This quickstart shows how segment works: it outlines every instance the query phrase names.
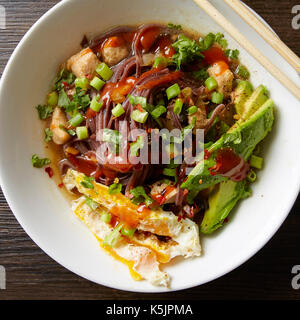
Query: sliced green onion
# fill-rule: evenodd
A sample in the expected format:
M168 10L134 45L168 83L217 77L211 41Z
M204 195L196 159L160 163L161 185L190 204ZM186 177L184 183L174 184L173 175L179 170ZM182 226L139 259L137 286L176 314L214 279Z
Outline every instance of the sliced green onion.
M187 109L187 113L190 115L195 114L198 110L199 109L195 106L193 106Z
M101 216L101 219L103 222L110 223L110 222L112 218L111 214L107 212L103 212Z
M139 136L136 141L137 142L132 143L130 146L130 154L132 157L137 156L138 156L138 154L139 150L143 149L144 145L144 138L143 136Z
M165 106L161 105L157 106L152 112L151 110L151 114L154 119L158 119L161 115L167 112L167 110Z
M121 234L130 238L132 238L136 230L135 228L129 228L131 229L126 228L122 228L121 230Z
M180 114L182 110L183 103L181 99L177 99L174 105L174 110L173 110L175 114Z
M153 67L154 68L164 68L168 66L168 59L165 57L157 57L154 62Z
M48 93L47 102L48 105L54 107L52 106L57 106L58 102L58 96L57 92L53 91L55 92L53 92L49 94Z
M255 181L257 177L255 172L251 169L249 173L248 174L247 178L249 182L254 182Z
M181 91L179 86L177 83L173 85L167 89L166 88L166 93L169 100L176 97L180 94Z
M223 102L224 96L222 93L218 92L214 92L212 93L212 97L211 101L216 104L221 104Z
M145 111L143 112L138 111L140 110L134 110L131 114L131 118L135 121L141 123L145 123L147 120L149 113Z
M252 155L250 159L250 166L255 168L257 169L261 169L263 164L263 158L253 155Z
M122 136L119 131L105 128L104 130L103 128L103 134L102 138L104 142L107 142L115 144L120 144L122 139Z
M93 111L98 112L100 111L103 105L103 101L101 99L98 103L98 101L97 97L94 97L91 102L90 107Z
M117 104L112 110L112 114L116 117L118 117L124 114L125 112L125 111L121 104Z
M84 118L80 113L77 113L76 115L69 120L70 125L74 128L78 126L83 122Z
M132 106L141 105L141 107L145 109L147 106L147 99L144 97L128 95L128 99L130 103Z
M89 137L88 130L86 126L80 126L82 127L77 127L76 130L77 138L78 136L79 140L83 140L88 138Z
M90 85L98 91L100 91L105 84L105 82L99 78L95 76L91 82L90 81Z
M75 87L78 88L84 89L88 89L89 85L89 82L87 78L76 78L75 83Z
M87 196L85 202L92 210L96 210L99 206L99 204L90 198L88 197Z
M107 81L108 80L112 77L113 73L113 72L105 63L101 63L101 65L100 63L96 69L96 71L102 78L103 79Z
M42 168L42 167L50 164L51 163L50 159L46 158L39 158L35 153L32 157L32 163L33 167L38 168Z
M166 152L170 155L172 159L177 157L179 154L179 152L176 147L174 143L171 143L165 146L165 148Z
M236 71L237 74L241 77L246 80L249 79L250 75L250 73L246 67L242 65L239 65Z
M92 177L85 176L83 180L83 181L80 182L81 185L85 188L90 189L94 189L94 187L93 183L92 183L95 179Z
M215 90L218 86L218 84L215 78L214 77L210 77L205 81L205 85L209 91L211 91Z
M120 231L122 228L122 224L121 224L117 226L112 232L105 236L104 240L103 241L103 245L111 247L115 247L118 243L121 237Z

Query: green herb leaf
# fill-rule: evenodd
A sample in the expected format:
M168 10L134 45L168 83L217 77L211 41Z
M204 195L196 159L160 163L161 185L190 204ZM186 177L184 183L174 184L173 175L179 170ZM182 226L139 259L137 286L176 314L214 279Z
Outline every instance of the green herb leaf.
M231 49L227 49L225 52L226 56L230 58L230 59L237 60L239 56L240 51L237 49L233 50Z
M66 107L70 104L70 100L64 89L61 89L59 93L58 102L58 106L62 107Z
M52 106L44 105L38 105L36 108L38 112L39 117L41 120L45 120L50 117L51 117L51 116L53 112L53 108Z
M88 189L94 189L94 187L93 183L92 183L95 179L92 177L85 176L83 182L82 180L80 184L84 187Z
M121 193L122 189L122 184L120 183L113 183L115 184L111 184L109 187L109 194L117 194Z
M192 76L197 79L204 81L209 78L209 74L206 69L202 69L197 71L192 72Z
M63 82L64 82L70 85L71 84L74 82L75 78L76 78L74 74L65 69L62 69L59 73L55 81L55 83L52 89L53 91L58 90L60 90L64 88L64 86Z
M134 196L133 197L131 200L133 203L138 205L143 203L147 206L151 205L153 202L153 200L147 195L145 190L144 187L140 186L138 186L130 191L130 194Z
M51 163L50 159L46 158L39 158L35 153L32 157L32 163L33 167L38 168L42 168L42 167L50 164Z
M53 132L48 128L46 128L45 131L45 140L46 142L50 142L52 140Z
M222 48L224 50L228 47L228 43L226 39L224 38L224 34L220 33L217 33L215 37L215 40Z
M168 23L168 28L170 29L181 30L182 28L182 26L180 25L176 25L172 23Z
M132 106L141 105L143 109L146 109L147 107L147 99L144 97L142 97L129 95L128 96L129 101Z
M201 47L196 41L189 38L184 35L180 34L176 42L172 44L173 48L176 50L176 54L173 57L173 61L176 65L178 70L180 70L182 64L186 64L199 60L204 57L201 53Z

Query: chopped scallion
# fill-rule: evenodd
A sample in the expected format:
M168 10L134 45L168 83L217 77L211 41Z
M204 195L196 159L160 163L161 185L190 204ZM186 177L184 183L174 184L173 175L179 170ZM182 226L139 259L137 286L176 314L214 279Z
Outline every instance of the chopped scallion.
M86 126L80 126L82 127L77 127L76 129L76 133L79 140L83 140L88 138L89 137L88 130Z
M101 65L100 63L96 69L96 71L102 78L103 79L107 81L108 80L112 77L113 73L113 72L105 63L101 63Z
M98 103L98 101L97 97L94 97L91 102L90 107L93 111L98 112L100 111L103 105L103 101L101 99Z
M84 118L80 113L77 113L76 115L69 120L70 125L74 128L78 126L83 122Z
M191 115L196 113L198 109L196 106L193 106L189 108L188 107L187 112L190 116Z
M177 99L174 105L174 113L176 114L180 114L182 110L183 102L181 99Z
M105 84L105 82L99 78L95 76L91 82L90 81L90 85L98 91L100 91Z
M216 78L210 77L205 81L205 85L209 91L211 91L215 90L218 86L218 84L216 80L214 79Z
M255 168L257 169L261 169L263 164L263 158L253 155L252 155L250 159L250 166Z
M149 113L145 111L143 112L142 112L138 110L134 110L131 114L131 118L135 121L141 123L145 123L147 120Z
M212 95L211 101L216 104L221 104L223 102L224 96L222 93L218 92L213 92Z
M76 78L75 83L75 87L78 88L84 89L88 89L89 85L89 82L87 78Z
M118 104L112 109L112 113L115 117L119 117L125 113L125 111L121 104L120 103Z

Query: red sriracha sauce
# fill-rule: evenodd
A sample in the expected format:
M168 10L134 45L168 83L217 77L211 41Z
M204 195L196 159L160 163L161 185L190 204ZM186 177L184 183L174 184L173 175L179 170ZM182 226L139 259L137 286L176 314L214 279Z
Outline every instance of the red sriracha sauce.
M203 54L205 58L204 59L205 61L208 65L213 64L220 61L223 61L229 64L229 61L224 52L221 48L217 47L211 47L211 48L201 53Z
M213 176L217 174L227 177L236 182L244 180L247 176L250 169L249 163L245 162L242 157L235 154L232 148L223 148L217 151L216 160L216 165L210 168L209 169L210 174Z
M53 171L54 170L50 167L46 167L45 170L46 173L48 174L49 178L52 178L54 174Z

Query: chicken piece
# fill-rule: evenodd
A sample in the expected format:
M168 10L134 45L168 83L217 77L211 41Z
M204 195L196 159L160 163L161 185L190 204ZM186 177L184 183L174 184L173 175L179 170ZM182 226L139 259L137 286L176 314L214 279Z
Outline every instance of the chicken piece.
M51 123L50 128L53 134L52 139L55 144L60 145L61 145L67 142L71 137L65 130L60 127L66 127L67 125L67 121L66 117L64 113L60 107L56 107L54 110Z
M151 190L150 193L153 197L161 195L164 199L164 200L163 204L174 203L175 203L175 201L177 193L177 188L170 186L166 183L158 181L151 186Z
M70 58L67 62L67 69L75 74L76 77L81 78L88 76L93 77L95 74L96 67L101 63L97 57L90 48L86 48Z
M124 45L125 46L111 47L104 47L102 50L102 58L105 63L109 66L113 66L115 65L128 56L129 52L126 46Z
M220 70L218 65L216 64L215 64L210 67L209 67L207 71L208 71L209 75L215 78L218 84L218 91L224 95L224 98L226 98L231 94L232 90L232 86L234 78L234 76L232 72L228 69L222 73L220 74L219 75Z

